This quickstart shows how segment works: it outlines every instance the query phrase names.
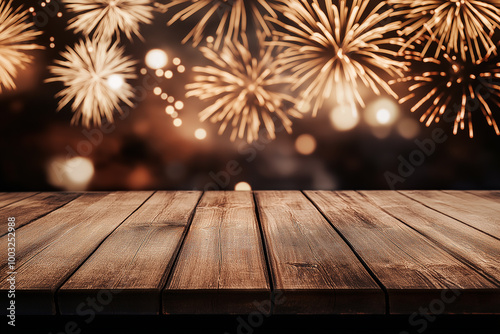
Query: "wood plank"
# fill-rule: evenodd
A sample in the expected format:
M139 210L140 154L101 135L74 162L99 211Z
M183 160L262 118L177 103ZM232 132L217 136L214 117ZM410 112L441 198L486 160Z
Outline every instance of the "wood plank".
M199 204L177 261L163 294L163 312L169 314L232 314L256 312L254 301L266 301L270 304L271 294L264 254L260 238L258 223L256 217L253 197L250 192L206 192Z
M384 293L363 266L349 247L305 196L299 191L272 191L268 192L255 192L256 199L272 272L274 288L282 293L281 302L276 304L275 313L287 314L314 314L359 313L384 314L385 310L385 300Z
M364 191L360 193L372 202L394 217L398 219L431 240L463 262L473 268L478 272L500 284L500 241L471 227L461 223L454 219L444 215L417 202L397 192L377 191Z
M498 202L500 201L500 191L467 191L467 193L470 193L485 199L495 200L493 201Z
M337 192L309 191L305 192L336 228L350 243L359 256L364 260L385 287L389 295L390 313L395 314L404 314L418 312L422 308L428 308L438 302L445 307L438 309L444 313L485 313L498 312L500 308L499 287L454 257L414 230L399 221L368 201L365 197L353 191ZM451 303L450 298L455 299Z
M202 192L157 192L139 209L114 231L92 255L68 280L58 291L59 311L64 315L76 315L77 306L89 298L96 298L100 293L113 296L112 302L106 305L100 314L160 314L160 294L180 245L181 241L187 230L188 224L200 197Z
M476 228L497 238L500 239L500 201L492 201L488 199L483 199L472 194L468 194L464 192L447 193L442 191L401 191L401 193L433 209L456 219Z
M81 195L77 193L40 193L14 202L9 205L4 207L1 210L0 225L1 230L0 235L1 236L5 235L7 230L7 217L16 217L16 230L23 226L65 205Z
M0 194L0 207L3 207L13 203L32 196L38 193L34 192L3 192L1 193Z
M16 232L17 250L16 302L18 306L16 310L17 314L55 314L54 293L76 269L98 246L103 240L150 196L153 192L119 192L107 194L85 194L63 207L20 229ZM9 284L6 279L6 262L2 261L0 275L0 294L6 297ZM3 250L7 248L7 241L4 236L0 241Z

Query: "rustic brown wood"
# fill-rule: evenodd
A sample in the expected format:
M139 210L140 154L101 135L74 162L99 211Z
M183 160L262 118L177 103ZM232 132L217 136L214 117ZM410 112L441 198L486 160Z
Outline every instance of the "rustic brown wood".
M440 212L476 228L497 238L500 239L500 201L493 201L489 199L484 199L474 195L463 192L455 192L451 193L440 191L402 191L403 194L419 202Z
M206 192L199 204L177 261L163 294L163 312L169 314L220 314L229 314L248 313L256 311L255 302L266 302L270 305L270 287L268 282L266 265L257 222L253 198L251 192Z
M431 240L463 262L494 281L500 284L500 241L471 227L461 223L454 219L444 215L419 203L414 202L413 200L397 192L377 191L360 192L372 202L394 217L398 219Z
M5 193L0 193L0 208L8 205L21 200L32 196L38 193L34 192L21 192L7 193L3 192Z
M77 313L78 305L90 298L96 298L99 294L113 296L112 302L107 303L100 314L160 314L160 294L182 239L187 230L189 221L202 192L157 192L139 209L114 231L92 255L68 280L58 291L58 301L61 314L73 315Z
M471 268L457 259L411 228L399 221L368 201L365 197L355 192L326 192L313 191L305 192L336 228L349 242L357 253L374 273L387 290L389 296L390 312L394 314L418 312L425 307L431 314L433 309L438 309L440 313L481 313L498 312L500 308L499 287Z
M500 201L500 191L467 191L467 192L486 199L490 199L496 201L496 202Z
M98 247L101 242L152 194L151 192L126 192L122 193L98 194L83 195L65 206L16 231L17 249L17 262L16 269L17 273L16 292L17 314L55 314L54 293L88 256ZM9 285L6 279L6 263L2 260L0 275L0 294L5 295ZM6 250L7 244L6 236L0 239L1 248Z
M256 199L263 231L268 251L274 285L274 289L280 292L280 298L276 302L275 313L331 314L336 313L366 313L381 314L385 312L385 300L383 292L348 246L304 195L298 191L270 192L256 192Z
M40 193L14 202L2 208L1 207L0 236L1 236L6 234L7 226L7 217L12 217L16 218L16 229L17 229L67 204L76 198L81 195L75 193Z

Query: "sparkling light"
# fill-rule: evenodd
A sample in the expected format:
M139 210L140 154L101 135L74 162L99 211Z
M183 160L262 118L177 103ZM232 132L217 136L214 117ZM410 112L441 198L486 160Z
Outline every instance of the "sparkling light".
M217 23L217 38L207 37L207 41L211 43L215 42L215 48L219 48L223 41L236 41L242 36L246 39L247 22L252 18L266 35L270 35L271 31L264 17L266 16L277 17L273 7L275 1L265 0L254 0L250 1L240 0L200 0L196 1L190 0L171 0L168 4L164 5L168 12L175 13L167 25L171 25L178 21L191 20L197 24L194 27L187 35L182 42L185 43L189 40L193 40L193 43L196 47L205 38L207 27L213 23Z
M28 19L28 10L21 11L22 7L15 9L12 8L12 0L8 2L4 0L0 4L0 93L2 93L2 86L9 90L17 88L14 81L18 74L18 69L25 69L27 65L32 62L32 57L24 53L28 50L41 49L44 48L34 43L35 38L42 33L32 29L35 25L33 20Z
M150 68L155 70L160 69L166 66L168 61L168 57L166 53L162 50L158 49L154 49L149 51L146 55L145 61L147 66Z
M151 0L62 0L68 11L76 15L76 16L70 19L68 28L73 30L77 33L82 33L87 37L93 37L97 39L111 40L115 36L120 40L120 32L124 32L128 39L132 39L133 34L141 37L139 30L140 24L148 24L152 23L153 15L153 4Z
M63 60L56 60L54 65L49 67L50 72L55 76L46 80L48 82L62 82L66 87L55 96L62 98L59 102L58 110L61 110L64 106L73 101L71 106L74 113L72 124L81 121L84 126L89 127L91 122L95 125L101 125L101 118L106 118L109 122L113 122L113 114L115 110L122 111L120 103L123 102L132 107L133 88L125 81L119 89L113 89L109 82L110 77L118 75L124 80L136 78L134 65L137 63L128 57L123 56L124 48L118 46L117 42L111 45L111 41L82 40L72 48L68 47L61 54ZM114 85L117 81L116 77L111 80Z
M311 1L281 1L284 5L282 11L288 21L270 18L279 30L273 33L279 39L273 43L286 49L279 55L279 61L283 65L282 70L291 70L295 89L302 88L304 97L313 104L312 110L314 116L328 98L335 97L338 104L364 107L365 103L360 90L361 86L368 88L378 96L383 91L397 99L397 95L383 78L384 75L388 77L399 77L403 75L404 64L394 58L397 54L393 45L401 46L405 41L401 38L390 37L401 27L401 22L390 18L394 11L387 7L385 1L376 2L375 8L367 6L373 2L365 0L340 1L324 0L326 1L313 0Z
M431 36L439 41L439 47L435 49L434 57L437 58L442 51L460 54L463 60L469 57L474 62L497 50L493 37L495 30L500 28L500 1L496 0L483 1L475 0L388 0L388 3L398 10L397 14L406 19L399 34L407 35L408 39L403 49L410 47L413 43L425 35ZM432 40L430 38L427 45L424 49L422 55L425 56Z
M220 52L207 47L200 48L205 57L213 63L208 66L193 68L196 75L194 82L186 86L188 91L185 97L197 97L202 100L210 103L200 114L200 121L210 120L221 123L218 133L222 135L229 126L231 130L230 140L242 139L246 137L247 143L257 140L260 134L266 133L273 140L276 136L275 122L281 123L286 131L290 134L292 125L291 117L301 118L302 114L295 109L297 102L295 97L285 89L292 83L288 76L281 76L277 68L273 47L263 47L264 36L260 34L259 38L262 48L259 53L253 54L245 43L227 41Z

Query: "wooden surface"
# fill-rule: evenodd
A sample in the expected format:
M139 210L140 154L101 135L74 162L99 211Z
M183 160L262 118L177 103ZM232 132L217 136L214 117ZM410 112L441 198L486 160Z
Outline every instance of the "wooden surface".
M411 314L415 312L439 314L500 313L500 192L496 191L366 191L326 192L322 191L216 192L158 192L67 193L0 193L0 249L7 250L7 217L16 217L16 314L88 314L90 308L102 314L256 314ZM0 296L2 314L6 312L8 283L7 252L0 254Z

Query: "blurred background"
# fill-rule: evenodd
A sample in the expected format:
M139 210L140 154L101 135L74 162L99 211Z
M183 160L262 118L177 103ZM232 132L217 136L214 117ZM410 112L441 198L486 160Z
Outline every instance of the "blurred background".
M44 83L50 75L47 69L65 48L78 42L80 37L65 29L70 15L61 8L60 13L46 23L37 41L46 48L30 52L35 62L19 73L14 91L3 91L0 95L0 191L13 191L164 189L168 190L215 189L278 189L500 189L500 139L481 116L475 118L473 140L464 130L454 137L451 124L442 122L429 128L419 122L420 114L414 114L389 97L368 97L366 110L361 110L357 118L327 103L314 119L308 115L294 121L293 134L277 130L277 140L271 141L263 137L251 145L239 139L231 143L228 133L218 135L219 124L198 121L198 113L207 106L195 98L186 99L184 86L193 80L192 67L206 63L202 54L189 44L180 44L188 26L181 22L172 27L166 27L167 16L156 15L154 24L140 26L144 41L137 38L123 43L127 54L138 60L137 71L138 79L131 82L136 91L135 108L124 108L124 115L116 114L115 124L106 124L100 129L69 125L73 114L68 106L57 112L57 92L64 88L60 83ZM167 57L167 63L160 69L152 69L146 61L149 51L162 50ZM434 129L442 129L439 142L432 139ZM35 12L43 9L38 1L33 1ZM161 61L162 54L154 53L148 57ZM30 1L15 1L14 5Z

